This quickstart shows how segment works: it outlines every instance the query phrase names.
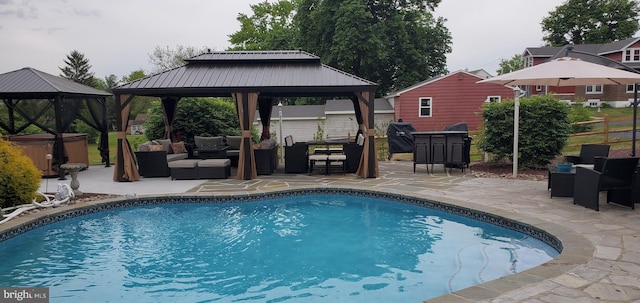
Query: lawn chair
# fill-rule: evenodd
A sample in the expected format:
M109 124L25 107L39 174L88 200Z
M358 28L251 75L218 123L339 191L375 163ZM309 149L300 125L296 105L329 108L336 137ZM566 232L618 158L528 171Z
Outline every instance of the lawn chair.
M573 164L582 164L593 165L595 157L608 157L610 146L603 144L582 144L579 156L572 156L570 155L565 157L566 161Z
M635 201L631 198L636 176L636 170L638 162L638 158L606 158L601 166L596 164L596 169L591 169L583 167L576 167L576 172L574 186L574 204L581 205L594 210L599 211L599 195L601 191L607 191L607 203L614 203L634 208Z

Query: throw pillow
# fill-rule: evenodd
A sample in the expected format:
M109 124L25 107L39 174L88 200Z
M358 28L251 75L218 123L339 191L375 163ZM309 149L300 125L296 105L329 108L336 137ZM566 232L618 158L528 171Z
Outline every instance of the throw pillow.
M226 136L226 140L227 144L228 145L230 150L239 150L242 138L241 136Z
M167 151L167 154L172 154L173 152L171 148L171 140L169 139L158 139L153 141L153 142L157 142L157 143L162 145L165 151Z
M148 142L143 143L138 146L138 151L144 152L149 151L149 146L153 144L152 143L151 141L146 141Z
M175 154L182 153L187 153L187 150L183 141L179 141L181 142L171 143L171 147L173 151Z
M149 145L148 148L149 151L165 151L163 146L158 144L151 144L153 145Z
M194 142L196 146L196 148L199 148L203 146L208 146L223 145L224 143L223 137L221 136L212 137L194 136Z

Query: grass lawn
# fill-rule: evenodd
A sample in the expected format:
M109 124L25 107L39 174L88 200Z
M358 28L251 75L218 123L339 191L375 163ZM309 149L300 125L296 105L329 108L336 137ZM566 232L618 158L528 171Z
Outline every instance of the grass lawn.
M92 165L98 165L102 164L100 154L97 148L97 144L88 144L89 164ZM117 143L116 132L109 132L109 147L110 163L114 163L117 150ZM127 138L132 147L134 151L137 150L138 145L147 141L147 138L143 135L127 135Z

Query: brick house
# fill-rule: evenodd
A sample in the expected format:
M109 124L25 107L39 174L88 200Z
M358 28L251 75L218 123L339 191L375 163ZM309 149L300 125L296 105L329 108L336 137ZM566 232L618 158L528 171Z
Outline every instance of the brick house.
M502 85L492 84L478 84L477 82L488 77L487 73L482 70L469 72L465 71L457 71L443 76L435 77L389 94L385 97L395 109L395 120L401 119L412 124L419 131L430 131L443 130L446 126L456 123L465 122L470 130L477 130L483 120L479 113L484 103L494 101L499 102L504 99L514 99L514 91L510 88Z
M635 70L640 70L640 36L628 39L604 44L569 45L562 47L532 47L526 48L522 55L525 67L533 66L554 59L568 55L587 61L604 65L615 68L624 68L610 61L619 62ZM633 99L633 85L589 85L587 86L566 87L526 86L525 91L529 94L543 94L550 93L560 99L572 104L584 101L584 105L597 107L603 103L607 103L614 107L627 107L632 105ZM592 56L570 52L569 47L578 52L583 52L607 58L603 59Z

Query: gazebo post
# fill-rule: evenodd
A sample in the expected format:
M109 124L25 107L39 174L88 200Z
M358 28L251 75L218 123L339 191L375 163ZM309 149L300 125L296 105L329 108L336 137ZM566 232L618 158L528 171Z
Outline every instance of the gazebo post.
M64 171L60 166L65 163L64 158L64 145L62 121L61 105L62 99L60 96L56 96L54 103L55 123L55 134L54 145L56 148L57 157L56 158L57 165L57 169L59 180L66 180Z

